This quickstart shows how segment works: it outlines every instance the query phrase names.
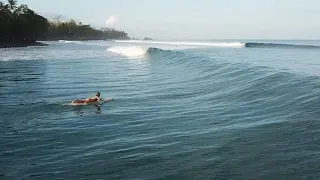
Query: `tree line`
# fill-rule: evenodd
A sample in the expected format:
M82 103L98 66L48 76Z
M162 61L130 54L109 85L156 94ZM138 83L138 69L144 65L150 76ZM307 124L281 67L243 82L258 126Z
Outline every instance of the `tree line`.
M58 40L62 39L67 40L91 40L112 39L129 39L129 36L123 31L119 31L112 28L103 28L99 29L99 30L94 28L89 25L85 25L72 19L66 21L62 21L58 18L57 20L49 22L49 27L44 37L47 40Z
M49 21L44 17L36 13L32 10L25 4L18 5L17 0L8 0L7 3L0 1L0 42L15 42L13 41L22 42L34 42L38 40L58 40L62 39L69 40L87 40L120 39L129 39L128 35L123 31L118 31L114 29L104 28L99 30L94 28L89 25L85 25L79 22L75 22L74 20L62 21Z
M28 8L28 6L24 4L17 6L17 0L8 0L8 3L6 4L0 0L0 41L16 41L33 42L45 32L49 26L47 19L35 13L35 12Z

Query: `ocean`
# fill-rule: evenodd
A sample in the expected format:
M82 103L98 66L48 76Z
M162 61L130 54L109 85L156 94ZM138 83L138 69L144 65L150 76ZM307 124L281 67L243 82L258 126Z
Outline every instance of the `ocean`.
M203 41L62 41L46 42L50 46L20 48L0 49L0 179L6 180L27 179L126 179L135 180L174 179L273 180L315 180L320 178L320 41L212 40ZM100 105L74 106L69 103L73 100L94 96L98 90L103 98L114 98L114 100Z

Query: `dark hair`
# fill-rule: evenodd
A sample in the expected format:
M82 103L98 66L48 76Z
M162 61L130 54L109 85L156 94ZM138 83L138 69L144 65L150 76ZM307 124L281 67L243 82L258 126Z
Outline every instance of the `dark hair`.
M101 93L97 92L96 95L100 96L100 94Z

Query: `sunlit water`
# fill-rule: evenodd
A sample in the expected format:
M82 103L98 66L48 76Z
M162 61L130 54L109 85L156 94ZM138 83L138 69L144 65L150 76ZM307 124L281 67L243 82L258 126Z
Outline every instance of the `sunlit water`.
M320 178L320 109L320 54L319 41L282 41L266 43L289 44L294 46L264 45L255 45L247 48L245 42L226 41L222 42L183 42L99 41L77 42L62 41L48 43L49 47L37 47L0 49L0 170L0 179L198 179L286 179L290 180L315 179ZM69 105L73 99L94 96L98 90L103 97L111 97L115 100L101 105L75 106Z

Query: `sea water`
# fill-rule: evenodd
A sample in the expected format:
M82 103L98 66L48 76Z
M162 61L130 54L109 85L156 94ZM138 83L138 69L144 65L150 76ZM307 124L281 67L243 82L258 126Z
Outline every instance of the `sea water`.
M48 42L48 47L36 47L0 49L0 179L150 179L286 179L295 180L320 178L320 46L320 41L209 41L66 41ZM74 106L69 105L72 100L94 96L98 90L104 98L115 99L102 105Z

